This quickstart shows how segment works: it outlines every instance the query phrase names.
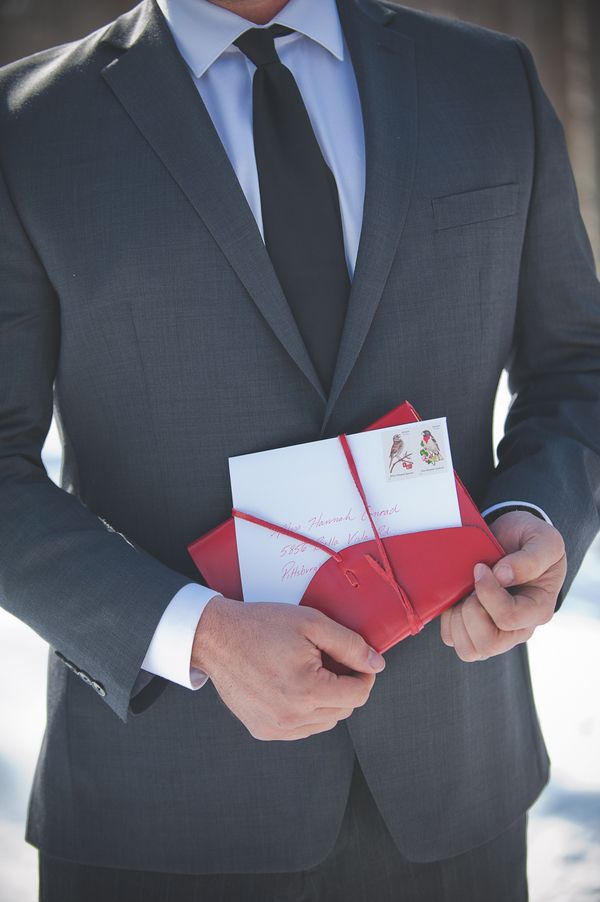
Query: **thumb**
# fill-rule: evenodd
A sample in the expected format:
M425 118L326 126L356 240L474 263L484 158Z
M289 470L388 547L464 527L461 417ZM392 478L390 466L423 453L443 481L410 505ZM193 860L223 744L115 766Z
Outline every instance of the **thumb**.
M547 524L540 524L539 530L523 538L520 548L507 555L498 562L492 571L502 586L521 585L538 580L543 574L559 561L564 553L564 544L560 535L557 530Z
M306 634L310 641L321 650L329 654L332 658L356 671L369 674L381 672L385 666L385 660L383 656L370 647L358 633L339 624L324 614L321 614L310 623Z

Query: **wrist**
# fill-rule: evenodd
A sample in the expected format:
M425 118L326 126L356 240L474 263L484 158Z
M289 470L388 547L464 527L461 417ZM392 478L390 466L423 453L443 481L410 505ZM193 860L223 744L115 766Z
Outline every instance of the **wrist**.
M222 639L225 632L224 623L228 615L231 616L232 606L237 607L244 603L226 598L220 595L216 595L207 603L197 624L192 647L191 666L204 672L210 677L216 650L223 644Z

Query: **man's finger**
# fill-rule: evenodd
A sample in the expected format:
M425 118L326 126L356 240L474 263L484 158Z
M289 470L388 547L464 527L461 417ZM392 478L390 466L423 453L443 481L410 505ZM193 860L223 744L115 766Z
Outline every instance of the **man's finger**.
M507 649L506 634L498 628L489 614L481 604L476 595L471 595L461 605L461 615L465 629L477 653L478 658L487 657L498 653Z
M311 719L316 723L329 720L335 720L337 721L349 718L355 709L351 707L318 707L311 714Z
M475 593L480 603L490 616L497 628L505 632L531 628L547 621L551 615L551 596L541 587L529 586L517 595L512 595L501 585L492 571L484 563L475 566Z
M451 610L446 609L441 615L440 620L440 629L442 641L449 647L453 647L453 643L450 626Z
M540 529L526 538L520 549L505 556L494 566L493 571L500 584L506 587L521 585L532 582L538 579L560 560L565 554L564 543L558 531L547 524L540 523Z
M318 707L311 710L307 710L305 714L296 718L293 716L290 718L291 722L289 729L295 731L311 727L317 724L325 724L339 721L348 718L353 712L355 708L349 707Z
M339 675L332 672L325 667L321 667L316 674L316 682L313 689L313 701L315 707L354 708L359 707L366 703L375 681L375 674L365 674L357 672L352 675Z
M461 605L461 615L467 632L481 659L491 657L508 651L515 645L528 640L533 632L533 628L519 629L507 632L498 628L489 613L481 604L476 596L471 596Z
M327 616L315 611L306 630L306 636L322 651L326 652L335 660L347 666L353 670L368 674L378 673L384 669L386 663L384 657L370 647L359 634L339 624Z
M291 731L287 734L281 737L280 736L280 741L294 741L304 739L315 734L329 731L337 726L337 721L331 721L327 723L317 723L307 724Z
M454 648L459 658L465 662L472 662L479 659L480 655L467 632L461 613L462 603L450 609L450 631Z

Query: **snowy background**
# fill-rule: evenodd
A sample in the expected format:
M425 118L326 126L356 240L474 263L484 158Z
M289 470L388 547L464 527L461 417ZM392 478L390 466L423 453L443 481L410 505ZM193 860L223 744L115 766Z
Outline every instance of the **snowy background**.
M539 629L529 644L530 657L536 701L553 766L553 779L531 813L529 836L529 867L531 902L590 902L600 897L600 541L591 548L562 610L549 624ZM33 902L37 897L36 852L23 842L24 822L29 788L44 727L46 646L32 631L0 609L0 902ZM61 456L57 435L52 431L45 446L45 462L51 476L56 480ZM508 401L505 385L498 395L496 423L501 425Z

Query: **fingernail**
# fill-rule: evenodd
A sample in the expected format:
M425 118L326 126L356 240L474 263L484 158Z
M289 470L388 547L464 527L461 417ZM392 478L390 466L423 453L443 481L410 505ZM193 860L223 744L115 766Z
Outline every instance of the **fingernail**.
M371 668L377 672L381 672L385 667L385 660L382 655L378 653L371 647L368 654L368 661Z
M486 568L484 564L479 563L475 565L474 570L474 578L476 582L482 578L486 572Z
M498 568L494 570L494 574L497 580L503 585L509 585L513 580L514 576L512 568L506 564L501 564Z

